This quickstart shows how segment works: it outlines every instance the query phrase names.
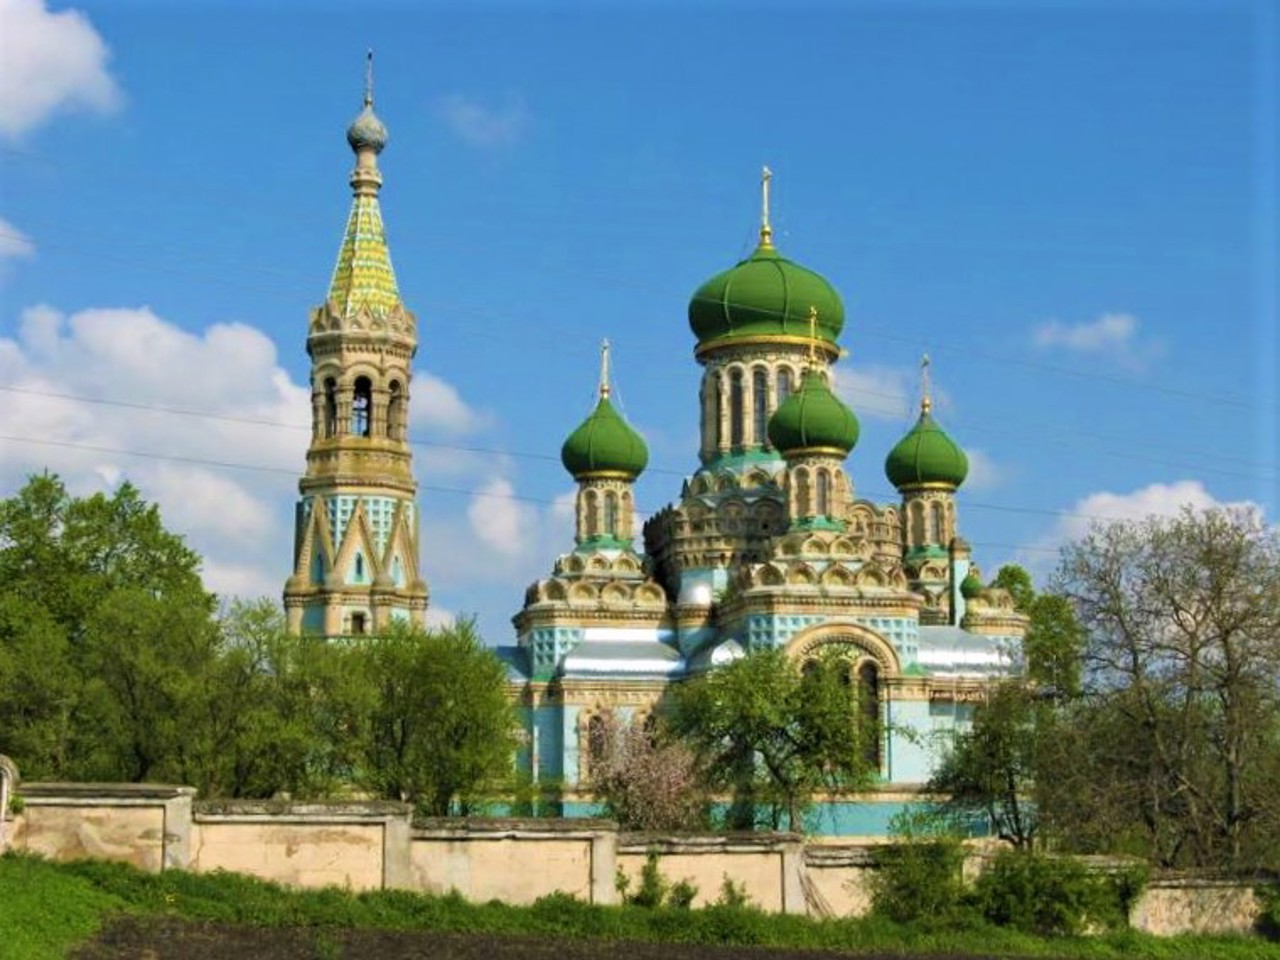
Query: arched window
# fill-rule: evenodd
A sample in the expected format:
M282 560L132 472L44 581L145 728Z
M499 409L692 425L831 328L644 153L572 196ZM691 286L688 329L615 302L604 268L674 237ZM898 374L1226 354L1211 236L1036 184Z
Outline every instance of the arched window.
M932 518L932 525L933 531L932 542L936 543L940 543L944 542L946 529L945 524L945 513L943 504L938 501L934 501L930 506Z
M372 392L372 386L369 378L362 376L356 379L353 390L352 399L351 433L356 436L365 437L370 436Z
M597 508L598 498L595 490L588 490L584 496L585 529L587 538L598 536L598 525Z
M596 714L589 719L587 727L587 745L589 767L594 768L604 760L607 746L607 734L605 720L603 716Z
M802 467L795 472L795 508L797 517L806 517L812 515L810 508L810 485L808 471Z
M801 668L802 680L806 682L812 682L818 677L820 666L818 661L814 659L806 659Z
M354 559L354 576L357 581L362 581L364 578L364 564L362 554L357 553Z
M389 385L389 392L388 413L386 425L386 436L390 439L399 441L405 439L404 432L404 398L400 382L392 380Z
M724 412L724 401L722 393L722 379L718 373L712 380L712 390L713 420L711 426L712 445L718 448L724 439L722 423Z
M817 471L816 482L816 508L815 513L820 516L830 516L830 474L826 469Z
M604 535L616 538L618 530L618 498L614 492L610 491L604 495Z
M865 736L863 740L864 758L868 764L877 769L880 765L881 742L878 667L874 662L866 661L858 669L860 709L865 727Z
M923 503L917 500L911 504L909 509L910 525L910 544L917 545L927 542L925 536L925 513Z
M730 376L730 441L732 447L741 447L744 441L744 392L742 374L741 370L733 370Z
M337 430L337 415L336 382L331 376L324 381L324 436L328 438L335 437Z
M792 378L792 373L789 368L783 367L778 369L777 373L776 388L776 403L778 407L791 395L793 387Z
M752 392L753 443L758 446L766 443L768 414L767 407L767 372L762 368L755 368L752 377Z

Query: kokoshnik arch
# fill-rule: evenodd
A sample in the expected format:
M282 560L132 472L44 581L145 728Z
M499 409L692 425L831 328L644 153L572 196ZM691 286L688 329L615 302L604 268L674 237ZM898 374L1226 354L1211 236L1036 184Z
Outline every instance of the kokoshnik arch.
M763 170L760 242L749 257L701 284L687 306L701 367L699 461L674 502L649 518L637 543L633 485L648 463L648 448L611 403L608 344L602 350L598 402L562 445L562 463L577 483L574 546L556 559L549 576L530 585L514 622L517 643L499 647L527 732L517 763L535 779L563 785L565 815L595 813L587 785L596 733L609 710L643 723L668 687L763 648L782 647L801 661L830 650L845 658L866 699L865 722L874 725L879 782L868 794L827 799L810 826L821 833L882 835L934 768L944 742L964 728L992 680L1017 671L1026 623L1005 591L984 587L969 546L959 533L956 493L969 471L966 455L933 419L927 381L917 423L886 456L885 472L901 500L881 505L859 497L844 464L860 435L857 417L830 389L845 317L840 294L823 276L782 256L772 240L768 169ZM294 567L283 594L291 630L335 636L364 634L399 618L422 623L429 595L419 571L419 542L407 414L417 323L400 299L379 211L377 157L387 142L386 130L374 113L370 79L362 111L346 134L356 157L353 205L327 299L312 314L307 343L312 362L313 433L297 513Z

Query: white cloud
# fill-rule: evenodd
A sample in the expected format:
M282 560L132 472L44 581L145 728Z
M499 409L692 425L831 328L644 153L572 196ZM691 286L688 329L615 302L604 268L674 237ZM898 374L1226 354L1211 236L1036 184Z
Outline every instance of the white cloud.
M965 451L969 464L969 470L964 486L967 491L984 491L1000 486L1005 478L1005 471L982 449L969 447Z
M437 113L455 135L471 146L490 149L510 146L522 138L530 125L531 117L521 97L510 95L502 106L490 106L466 94L455 93L441 97L437 103Z
M1160 355L1162 348L1158 343L1139 341L1139 321L1134 315L1125 313L1106 313L1094 321L1071 324L1056 320L1048 320L1038 325L1033 332L1033 342L1041 350L1059 349L1078 354L1099 355L1131 370L1141 371Z
M40 125L61 110L82 107L104 113L116 108L121 98L119 88L106 67L110 51L85 14L76 10L49 11L41 0L0 0L0 136L14 140Z
M496 552L507 557L519 557L527 554L536 530L536 512L532 506L516 499L515 489L511 481L501 477L495 477L482 486L472 497L467 510L467 516L472 530L480 541Z
M25 257L32 257L35 253L35 246L29 237L7 220L0 218L0 261Z
M872 364L862 365L845 365L832 368L832 381L836 392L851 408L860 419L903 424L914 421L918 415L921 391L919 369ZM951 396L935 385L930 389L935 410L945 410L951 407Z
M836 392L860 418L901 422L910 415L914 406L914 374L907 369L878 365L832 367L832 377Z
M456 613L433 605L428 608L425 619L427 627L432 629L449 627L453 625L457 618Z
M1046 534L1033 544L1032 549L1021 553L1017 560L1037 574L1046 574L1056 562L1055 552L1066 543L1084 537L1096 521L1141 520L1151 517L1175 517L1186 507L1199 511L1216 507L1239 508L1262 513L1262 507L1253 501L1224 502L1214 497L1199 480L1180 480L1169 484L1156 483L1128 493L1101 491L1087 495L1066 511Z
M457 389L443 379L425 371L414 371L410 403L410 421L413 426L435 428L443 432L457 435L476 432L490 425L491 418L488 414L474 409L463 400Z
M308 438L309 390L293 382L279 365L274 344L262 332L242 324L215 324L198 335L182 330L145 308L90 309L68 316L45 304L22 311L15 337L0 337L0 381L6 388L0 410L0 436L16 439L0 440L0 491L16 490L28 474L46 469L59 473L77 494L112 488L127 478L160 507L165 522L205 557L206 583L219 592L253 595L276 593L288 570L291 530L291 505ZM188 416L174 411L205 412L213 417ZM77 396L113 402L83 402ZM151 455L130 457L120 450Z

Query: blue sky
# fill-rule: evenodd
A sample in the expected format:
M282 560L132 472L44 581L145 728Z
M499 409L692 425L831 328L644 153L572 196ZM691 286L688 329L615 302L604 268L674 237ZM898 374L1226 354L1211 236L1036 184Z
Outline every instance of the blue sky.
M1180 503L1257 502L1274 521L1280 502L1277 432L1278 13L1274 0L1190 3L444 4L54 3L0 0L0 449L0 494L47 465L84 491L133 478L207 557L210 583L222 592L277 595L289 568L291 505L306 439L306 313L324 297L349 203L346 126L360 107L364 49L375 48L377 109L390 130L382 203L402 293L421 321L414 414L427 575L439 610L478 613L490 642L506 641L525 586L571 543L559 444L592 405L599 338L612 339L621 405L649 441L652 466L637 488L642 509L661 508L696 464L697 380L685 303L700 282L748 252L756 230L760 165L773 168L775 227L782 252L829 277L847 303L840 387L864 426L848 467L861 494L889 499L882 459L913 418L920 353L931 354L942 422L976 462L961 496L961 527L986 571L1015 558L1047 574L1055 546L1095 518L1170 511Z

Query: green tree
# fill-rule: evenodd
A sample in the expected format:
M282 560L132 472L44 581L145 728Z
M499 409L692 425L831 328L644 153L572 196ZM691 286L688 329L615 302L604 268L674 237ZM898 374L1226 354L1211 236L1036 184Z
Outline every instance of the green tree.
M984 819L994 834L1021 849L1030 849L1038 832L1039 820L1033 794L1041 758L1041 743L1052 721L1049 712L1052 708L1021 680L1010 680L992 689L986 702L977 707L971 729L960 733L929 781L929 790L944 797L944 805L955 821L965 827L978 818Z
M1132 797L1132 816L1113 822L1115 830L1143 833L1151 855L1164 865L1216 866L1236 870L1261 866L1276 843L1261 825L1276 823L1280 785L1274 778L1280 705L1280 531L1246 510L1215 509L1166 518L1095 525L1088 535L1065 549L1055 586L1071 599L1087 632L1085 687L1092 706L1120 736L1088 741L1089 762L1099 777ZM1088 804L1076 811L1091 817Z
M360 689L350 721L359 745L357 779L381 797L409 802L424 814L436 816L470 812L497 786L510 779L516 745L515 711L506 693L506 669L495 655L482 644L471 621L462 621L426 632L397 625L384 635L353 643L345 654L346 667L357 675Z
M268 797L283 792L297 798L320 797L336 792L355 767L355 745L345 726L358 683L345 666L344 649L319 637L288 635L279 605L269 600L232 603L219 619L219 653L206 678L208 696L203 700L198 755L194 757L188 782L199 787L203 796Z
M804 813L817 789L850 790L866 783L873 765L871 759L880 732L860 708L857 681L849 675L849 661L834 654L811 660L803 670L781 650L763 650L676 687L673 696L670 728L696 751L712 790L732 793L730 825L740 828L755 827L759 810L767 811L771 827L779 828L785 820L791 829L802 829Z
M199 575L199 557L163 526L156 506L147 504L132 485L124 483L113 493L73 498L56 476L33 476L15 496L0 502L0 727L0 748L12 754L28 774L66 779L127 779L158 774L160 757L174 745L173 726L185 722L186 694L210 652L206 635L214 599L204 591Z
M1058 698L1079 695L1081 679L1081 666L1085 645L1085 633L1068 598L1057 593L1036 591L1029 573L1019 565L1001 566L990 586L1008 590L1018 611L1028 616L1030 622L1022 645L1027 678Z

